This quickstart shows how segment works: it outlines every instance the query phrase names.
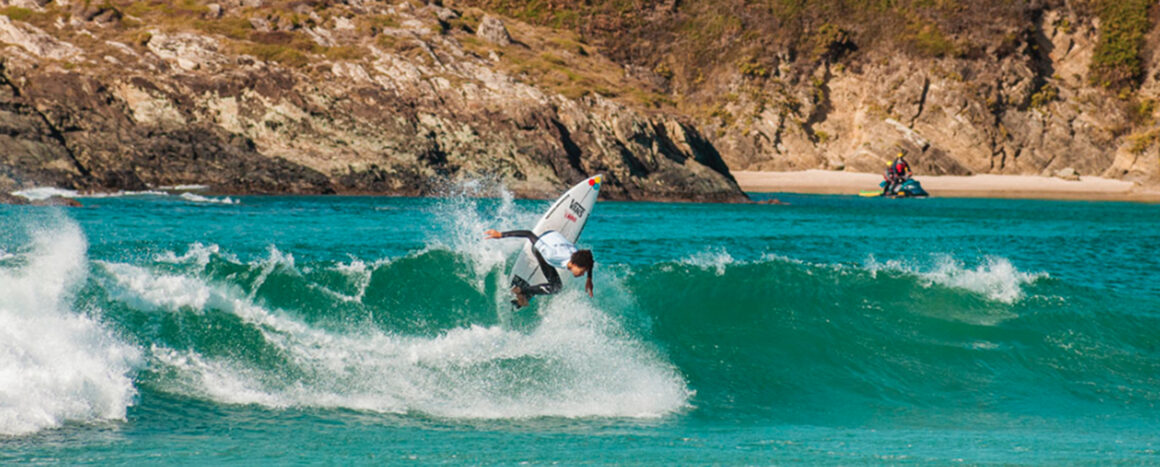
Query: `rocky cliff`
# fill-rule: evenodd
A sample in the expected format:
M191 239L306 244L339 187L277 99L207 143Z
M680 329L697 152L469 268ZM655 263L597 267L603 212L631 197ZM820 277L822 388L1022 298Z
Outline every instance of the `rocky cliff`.
M588 88L642 89L619 65L560 31L504 22L475 9L470 12L419 2L226 0L215 2L3 0L0 23L0 190L46 185L85 190L131 190L191 184L207 185L221 193L363 193L417 195L437 193L447 183L468 179L495 179L521 196L554 196L562 186L594 173L605 173L604 195L613 199L736 201L745 199L715 148L688 119L674 113L650 112Z
M484 178L501 182L520 195L544 197L589 173L607 173L606 195L613 198L724 201L744 199L727 169L764 170L832 169L877 172L898 147L909 149L918 174L1098 174L1154 186L1160 183L1160 33L1155 26L1160 7L1148 0L926 1L601 0L537 2L482 0L377 2L362 0L206 0L156 1L0 0L0 124L0 189L42 184L104 191L202 183L227 194L261 192L431 194L450 181Z
M1160 6L1150 0L924 1L919 0L875 1L845 0L773 1L726 0L638 1L605 0L538 2L499 0L463 0L469 4L560 29L575 31L665 98L656 106L694 119L733 170L793 170L821 168L879 172L898 146L909 149L919 174L1043 174L1072 173L1120 178L1152 185L1160 184L1160 32L1156 27Z

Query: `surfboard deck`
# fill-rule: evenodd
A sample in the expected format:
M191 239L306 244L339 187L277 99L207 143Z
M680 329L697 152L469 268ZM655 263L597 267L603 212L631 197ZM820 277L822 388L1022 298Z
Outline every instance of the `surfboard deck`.
M859 192L859 196L864 197L878 197L882 196L882 190L863 190Z
M603 175L595 175L573 186L554 202L533 228L532 232L538 236L545 232L553 230L558 232L571 242L577 241L590 216L598 196ZM546 283L547 279L533 255L531 242L525 242L512 268L509 278L509 284L513 286L526 284L535 285Z

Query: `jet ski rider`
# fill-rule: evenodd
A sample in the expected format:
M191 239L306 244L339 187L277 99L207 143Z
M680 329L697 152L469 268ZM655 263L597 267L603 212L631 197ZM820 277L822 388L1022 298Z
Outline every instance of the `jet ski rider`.
M904 183L911 178L912 174L909 164L905 159L906 151L900 149L895 159L889 166L885 172L884 177L886 181L882 196L891 196L895 195L895 190Z

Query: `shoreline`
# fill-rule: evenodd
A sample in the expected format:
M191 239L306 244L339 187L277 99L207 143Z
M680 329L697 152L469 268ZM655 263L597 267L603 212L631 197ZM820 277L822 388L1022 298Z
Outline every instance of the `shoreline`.
M1146 188L1127 181L1090 176L1079 177L1078 181L1046 176L981 174L968 176L931 176L919 175L914 177L934 197L1067 200L1154 202L1160 202L1160 187ZM879 174L832 171L814 169L796 172L733 171L733 175L744 192L773 193L835 194L856 195L862 190L878 189L883 177Z

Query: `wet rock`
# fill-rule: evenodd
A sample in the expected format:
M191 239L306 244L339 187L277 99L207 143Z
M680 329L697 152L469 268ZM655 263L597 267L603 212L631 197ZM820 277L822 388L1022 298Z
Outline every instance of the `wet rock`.
M30 203L28 199L20 196L13 195L9 193L4 193L0 192L0 204L15 205L26 205Z
M59 196L52 196L45 199L31 201L29 204L36 206L51 206L74 207L83 207L82 203L75 199Z

